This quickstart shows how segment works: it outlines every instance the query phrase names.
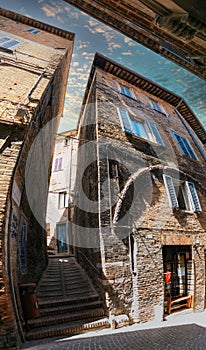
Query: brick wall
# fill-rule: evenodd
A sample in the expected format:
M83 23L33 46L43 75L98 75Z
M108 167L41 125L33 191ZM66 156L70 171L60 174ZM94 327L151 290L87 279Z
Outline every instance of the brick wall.
M202 154L191 136L192 131L189 126L185 127L172 106L166 102L109 74L97 69L95 94L92 86L90 90L90 95L96 96L97 115L94 110L90 114L90 119L94 121L97 132L97 170L92 173L84 174L83 181L88 196L92 187L95 192L94 198L101 200L104 196L105 202L99 202L100 207L99 224L101 263L92 256L92 252L88 253L93 264L101 269L103 275L99 279L106 306L109 313L116 314L126 313L137 322L144 322L155 317L162 319L164 310L164 277L162 249L164 245L172 246L187 245L191 247L193 257L195 261L195 310L203 310L205 294L205 261L203 255L205 244L206 210L206 196L204 184L205 162ZM195 213L171 208L169 202L162 176L165 171L182 181L194 181L203 212ZM122 129L118 113L117 107L125 108L132 114L134 120L147 119L156 123L165 145L164 147L158 144L124 132ZM182 155L170 131L174 130L187 138L198 157L197 161ZM149 102L151 98L161 103L167 113L161 113L154 110ZM119 91L117 82L131 88L132 98L127 97ZM127 188L124 199L118 198L131 174L133 177L132 185ZM82 219L86 222L94 223L94 219L87 213L79 214L79 221L84 227ZM130 240L132 234L136 249L133 253L136 267L132 261ZM198 236L202 246L199 252L192 247ZM111 224L119 206L119 220L113 228ZM90 186L92 176L98 179L98 188ZM84 164L84 158L88 155L82 153L79 157L79 164ZM82 117L82 124L87 125L87 118L85 113ZM85 133L80 133L81 139L86 138ZM93 270L93 278L96 282L97 278ZM77 187L82 180L78 178ZM86 101L85 110L89 107Z
M34 210L38 204L33 205L27 188L31 175L25 183L25 171L28 166L28 157L30 149L32 149L34 140L38 136L40 141L34 149L32 160L36 175L30 185L31 191L39 201L41 211L40 215L44 223L48 187L51 170L52 155L54 146L54 137L58 127L63 108L68 73L73 45L73 41L47 32L46 27L37 35L26 32L30 25L14 21L5 17L5 21L1 22L0 35L10 37L20 42L11 53L2 53L1 75L5 78L1 80L0 107L0 158L0 179L1 191L0 202L1 206L0 217L0 236L1 246L0 283L1 335L0 348L18 348L23 335L24 321L20 303L19 284L23 283L38 282L41 275L47 264L46 241L45 225L38 219L38 213ZM41 180L46 184L44 194L41 193ZM22 233L25 226L26 236Z

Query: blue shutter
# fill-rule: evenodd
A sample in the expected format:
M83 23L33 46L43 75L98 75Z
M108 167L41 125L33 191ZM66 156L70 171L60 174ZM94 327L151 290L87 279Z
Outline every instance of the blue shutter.
M179 207L177 198L174 186L172 179L172 177L168 175L164 175L163 173L163 178L164 182L167 192L169 198L170 204L172 208L177 208Z
M9 40L11 41L2 44L1 46L5 48L12 48L18 45L20 43L18 41L14 40Z
M6 37L1 37L0 40L0 44L4 43L5 42L10 41L10 38Z
M153 100L151 100L152 106L153 109L157 111L162 113L162 110L158 102L157 102Z
M120 85L121 89L121 93L129 97L131 97L131 94L130 89L122 85Z
M123 130L129 133L133 133L133 130L132 125L128 111L124 109L120 108L118 110L121 123Z
M165 145L160 134L158 129L155 123L152 122L148 120L147 122L150 130L155 140L155 142L159 143L160 145L165 146Z
M172 132L173 136L179 147L181 152L183 153L181 154L187 155L187 150L183 142L182 143L182 139L181 136L177 134L173 131Z
M183 154L187 156L196 160L198 159L195 154L192 148L189 143L189 142L186 138L179 135L173 131L172 132L173 136L177 143L182 153Z
M192 148L189 143L189 141L185 138L182 137L182 140L184 144L186 149L187 149L188 154L187 155L192 158L196 160L197 160L197 158Z
M202 212L201 207L197 193L194 183L190 182L186 182L186 186L191 198L192 202L193 210L196 212L200 212L201 210Z
M145 139L148 139L148 135L144 125L143 123L133 120L131 120L132 125L133 129L133 132L135 135Z

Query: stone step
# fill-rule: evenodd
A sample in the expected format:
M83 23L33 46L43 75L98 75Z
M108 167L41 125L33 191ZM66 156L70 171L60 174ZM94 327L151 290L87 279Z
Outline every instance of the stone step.
M83 310L87 309L88 310L96 308L101 308L102 306L102 301L98 300L96 301L88 301L76 304L59 306L54 307L42 308L41 311L41 316L47 316L51 315L60 314L77 311Z
M104 309L102 308L96 308L98 309L89 310L77 311L70 313L57 315L43 316L36 319L28 320L27 321L27 325L31 328L36 328L53 325L57 324L66 323L83 319L90 319L98 317L104 316Z
M90 295L83 295L78 297L78 299L75 297L70 297L59 299L49 300L39 300L38 304L39 304L40 309L52 307L59 307L65 305L75 305L81 303L95 301L99 300L99 296L97 293L93 293Z
M40 309L40 317L32 320L27 320L28 331L26 337L28 339L35 339L53 336L75 334L99 328L109 327L109 322L105 319L102 321L104 314L103 304L86 274L73 258L64 257L60 262L59 257L58 258L49 259L49 265L41 279L38 285L37 292L38 301Z
M82 296L85 295L87 295L88 296L92 294L91 290L87 288L87 289L82 290L84 289L79 290L79 289L72 292L68 291L65 291L68 298L71 297L75 297L77 299ZM49 291L46 293L38 293L37 296L39 299L54 298L55 298L63 296L63 293L58 292L49 292Z
M61 286L59 287L53 286L49 288L44 287L40 287L37 291L38 298L39 297L43 296L43 294L47 295L50 294L55 295L55 293L59 295L60 291L63 294ZM65 284L65 292L71 294L73 291L76 295L76 291L82 290L86 290L87 291L91 290L90 286L89 285L85 283L86 284L81 283L83 284L70 285L72 284Z
M33 330L26 333L26 339L29 340L39 339L41 338L58 336L63 335L71 335L83 333L90 331L98 330L106 328L109 328L110 326L109 322L107 318L101 318L100 320L99 316L97 320L93 319L90 320L90 319L73 322L68 323L59 325L38 328Z

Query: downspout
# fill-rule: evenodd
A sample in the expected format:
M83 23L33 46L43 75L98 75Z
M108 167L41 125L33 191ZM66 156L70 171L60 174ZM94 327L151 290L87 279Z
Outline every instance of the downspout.
M12 182L9 199L10 201L9 206L9 214L8 229L7 233L8 237L7 245L8 249L7 250L9 254L10 255L6 257L6 259L8 266L8 271L9 283L11 290L11 297L13 305L18 328L19 328L21 338L23 342L25 342L25 338L21 320L20 317L18 307L16 296L14 283L12 270L11 259L12 255L11 248L11 234L12 216L12 212L13 208L12 201L12 192L15 174L17 165L18 165L18 161L17 160L16 166L14 170L13 175L11 179L11 184ZM19 160L20 156L18 159Z
M113 225L112 214L112 204L111 191L111 187L110 170L109 160L108 153L108 144L107 147L107 171L108 187L109 203L110 209L109 207L110 211L110 223L111 233L114 233Z
M102 265L102 269L104 272L106 268L105 261L105 257L104 242L102 234L101 219L101 185L100 180L101 176L100 171L100 167L99 148L99 144L98 125L98 117L97 98L95 94L95 105L96 123L96 140L97 146L96 144L97 150L97 161L98 179L98 215L99 231L100 243L101 261ZM96 78L96 72L95 72L93 80L93 83Z
M37 80L34 84L30 91L29 92L27 96L28 99L30 99L33 92L36 88L38 84L43 77L46 71L45 68L42 73L40 75Z
M69 207L69 211L68 216L69 214L68 226L68 230L70 230L70 231L67 238L68 242L68 249L69 247L69 246L73 246L73 231L71 221L72 200L71 199L71 188L72 172L72 160L73 148L73 144L74 140L73 139L69 139L71 140L70 150L70 154L69 167L70 165L69 174L69 180L68 193ZM70 241L71 238L71 243Z

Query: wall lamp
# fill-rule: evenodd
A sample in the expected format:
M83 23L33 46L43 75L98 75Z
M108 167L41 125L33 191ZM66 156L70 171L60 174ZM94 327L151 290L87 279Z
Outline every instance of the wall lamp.
M196 249L200 247L202 247L205 246L200 244L200 240L198 239L196 239L194 244L193 245L194 248Z

